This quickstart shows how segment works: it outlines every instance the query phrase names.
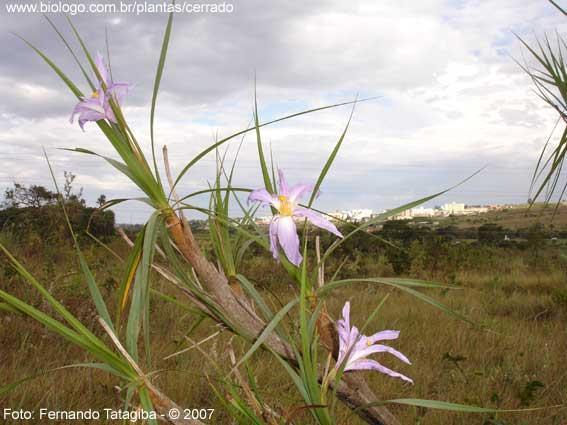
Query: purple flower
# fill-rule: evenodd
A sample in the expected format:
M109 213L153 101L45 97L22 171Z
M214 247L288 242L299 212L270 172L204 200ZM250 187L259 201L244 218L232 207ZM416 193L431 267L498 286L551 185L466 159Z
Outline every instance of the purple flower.
M282 171L278 169L279 179L279 195L272 194L263 188L252 191L248 197L248 201L257 201L264 205L270 205L277 209L279 214L274 215L269 226L270 244L270 249L275 259L279 258L279 251L278 244L282 248L286 256L290 262L297 266L302 262L302 256L299 249L299 240L295 223L293 218L306 218L316 226L326 230L342 238L342 235L332 223L313 211L296 205L302 196L313 190L314 186L307 184L299 184L289 188Z
M74 109L69 122L73 123L75 115L79 115L78 121L81 128L84 132L84 125L86 122L107 119L112 122L116 123L116 118L111 108L109 100L113 99L118 106L122 101L128 90L130 84L120 82L114 83L110 78L108 70L100 53L97 54L95 65L100 75L99 88L92 93L90 97L82 97Z
M344 365L344 371L355 370L376 370L389 376L399 378L413 384L413 380L397 372L390 370L376 361L367 358L370 354L386 352L391 354L408 364L411 364L407 357L398 351L386 345L377 344L378 341L385 340L392 340L397 339L399 335L399 331L388 330L382 331L370 336L361 335L356 326L350 327L350 302L346 301L342 311L343 317L337 323L339 338L339 354L336 365L337 370Z

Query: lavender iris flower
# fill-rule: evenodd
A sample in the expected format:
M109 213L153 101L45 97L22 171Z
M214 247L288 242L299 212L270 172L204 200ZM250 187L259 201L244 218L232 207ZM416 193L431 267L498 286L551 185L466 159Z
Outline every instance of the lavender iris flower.
M342 311L343 317L337 323L340 344L337 362L337 369L341 367L344 363L344 371L355 370L376 370L389 376L399 378L413 384L413 380L399 373L389 369L374 360L366 358L372 354L386 352L391 354L408 364L411 364L407 357L398 351L386 345L377 344L378 341L385 340L392 340L397 339L399 335L399 331L388 330L382 331L370 336L361 335L356 326L350 327L350 302L346 301Z
M82 97L74 109L69 122L73 123L75 115L79 115L78 121L81 128L84 132L84 125L86 122L107 119L112 122L116 123L116 118L108 100L113 99L118 106L122 101L128 90L130 84L121 82L114 83L110 78L108 69L101 54L97 53L95 65L101 78L98 89L93 92L90 97Z
M295 223L293 218L305 218L316 226L326 230L342 238L342 235L332 223L313 211L297 205L298 201L306 194L313 190L314 186L309 184L298 184L289 188L282 171L278 169L279 179L279 195L272 194L263 188L252 191L248 197L248 201L257 201L264 205L270 205L277 209L279 214L274 215L269 226L270 244L270 249L275 259L279 258L279 245L282 249L290 262L297 266L302 262L302 256L299 249L299 240Z

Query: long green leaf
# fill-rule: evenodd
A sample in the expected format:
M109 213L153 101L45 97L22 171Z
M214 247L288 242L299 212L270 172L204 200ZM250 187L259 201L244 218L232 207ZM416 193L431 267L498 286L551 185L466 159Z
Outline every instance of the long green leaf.
M318 194L320 188L325 178L337 155L341 147L347 132L353 116L356 105L356 98L349 117L349 118L345 127L340 137L333 150L329 156L319 176L312 192L308 203L308 207L311 207Z
M137 272L141 258L142 249L145 231L145 226L136 237L133 248L129 253L128 257L123 273L117 294L116 317L116 328L120 328L121 316L126 306L131 287Z
M138 341L141 328L141 322L144 308L143 299L143 289L140 283L140 278L141 268L137 267L135 274L135 283L132 292L132 296L126 329L126 349L135 361L138 361Z
M134 286L126 331L126 347L129 353L133 356L134 360L138 360L138 353L137 347L140 330L143 328L146 351L146 358L149 363L150 357L150 351L151 346L149 336L150 273L155 251L155 245L160 226L160 213L156 211L152 215L146 224L144 231L140 265L136 268Z
M151 105L150 120L150 131L151 147L154 170L157 181L161 184L160 176L157 164L155 149L154 134L154 126L155 108L165 61L167 54L173 19L173 12L171 12L168 19L163 41L155 79Z
M357 283L381 284L394 287L402 291L406 292L423 301L430 304L446 313L475 326L481 326L462 314L451 309L434 299L413 289L412 287L439 288L452 288L446 286L417 281L413 281L408 279L396 280L376 278L371 278L369 279L349 279L338 281L328 283L317 291L317 295L326 296L332 291L340 287L351 285Z
M155 410L150 396L147 387L143 387L139 389L139 396L142 407L146 412L152 412ZM152 425L157 425L157 420L152 418L148 418L148 423ZM181 413L183 414L183 410Z
M146 231L144 237L144 243L142 256L140 282L143 289L142 295L144 309L143 320L144 337L147 363L151 365L151 360L150 351L151 347L150 334L150 303L151 299L150 294L150 277L155 251L156 242L158 237L162 215L157 210L150 218L146 225Z
M98 339L88 331L84 332L80 330L77 332L72 330L59 321L54 319L46 314L15 297L1 290L0 291L0 298L10 305L14 308L27 315L72 343L91 353L96 358L110 365L120 373L131 376L133 372L129 366Z
M131 164L125 164L114 159L83 148L61 148L64 150L96 156L103 159L119 171L125 175L145 193L150 197L147 199L151 199L156 196L152 191L151 187L140 172L136 171L136 167ZM151 203L150 205L154 206L155 204Z
M221 146L225 143L234 138L256 129L256 125L255 127L248 128L235 133L223 139L208 147L202 151L188 163L184 167L176 179L172 188L171 191L173 191L179 182L192 166L202 159L207 154ZM299 116L315 112L338 107L355 103L355 101L349 101L312 109L303 111L285 116L265 123L260 123L258 126L259 128L279 122ZM358 103L375 99L378 97L373 97L360 100L357 101Z
M68 229L72 237L79 262L81 270L85 278L90 293L97 312L108 325L113 329L112 321L105 302L100 291L88 264L81 251L79 243L74 231L66 209L64 200L58 186L53 169L45 151L44 153L56 191L58 195L58 199L63 212Z
M261 137L257 101L256 84L255 80L254 89L254 119L255 129L257 141L257 146L258 154L260 165L265 187L268 192L274 193L274 188L275 180L272 185L272 183L268 169L265 156L264 155Z
M347 234L341 239L332 244L325 252L321 260L323 263L330 255L330 254L355 234L371 226L382 222L404 211L425 203L448 192L453 189L463 184L481 172L484 168L480 169L457 184L449 188L439 192L411 202L390 210L386 211L363 223Z
M95 86L88 75L85 69L79 60L74 51L70 45L54 23L45 13L43 18L45 18L64 44L71 55L80 69L87 82L93 91L97 90Z
M260 294L254 287L252 283L244 276L239 273L236 277L244 288L247 293L251 296L261 310L265 320L272 320L274 316L273 313Z
M23 384L30 381L46 375L50 373L73 368L88 368L99 369L110 373L118 376L123 379L129 379L129 377L117 371L112 367L104 363L79 363L53 368L48 370L42 371L18 380L17 381L0 387L0 397L4 396L18 387Z
M87 340L86 347L93 347L93 349L104 352L108 355L115 356L105 345L58 301L46 289L0 242L0 249L6 256L18 273L23 277L25 281L32 285L53 308L63 318L75 329L76 333L81 335ZM10 301L6 300L6 302L26 314L30 315L26 305L24 309L19 305L14 305L22 302L16 298L11 296ZM37 316L46 317L48 321L53 320L40 311L37 315L32 317L38 320ZM36 309L32 310L35 314ZM56 328L51 329L56 331Z
M256 340L252 346L238 362L233 368L237 368L251 357L255 352L264 342L268 338L272 332L280 322L293 307L297 304L298 300L296 299L289 302L281 309L275 314L273 318L266 326L262 332Z
M474 406L453 403L435 400L417 399L394 399L383 402L385 403L394 404L401 404L427 408L467 413L495 413L518 412L525 412L542 410L561 407L562 405L535 408L517 409L505 409L485 408Z
M69 78L62 72L60 68L56 66L54 62L53 62L41 51L32 44L22 37L16 34L16 36L20 39L36 52L55 72L63 81L73 93L79 99L84 95Z

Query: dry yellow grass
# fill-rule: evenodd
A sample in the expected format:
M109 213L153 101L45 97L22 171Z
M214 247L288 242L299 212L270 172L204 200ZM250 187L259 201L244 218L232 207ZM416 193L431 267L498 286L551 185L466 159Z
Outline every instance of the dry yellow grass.
M536 222L540 222L546 224L552 223L555 229L567 229L567 205L561 204L556 210L556 205L549 205L545 207L541 204L536 204L529 209L527 205L516 205L512 208L505 208L501 210L489 212L473 216L457 216L440 220L441 223L449 222L460 227L478 226L484 223L494 223L502 226L508 229L517 229L528 228Z
M329 300L330 311L337 316L345 300L351 299L353 322L361 326L386 293L390 298L368 330L399 329L402 335L392 345L407 355L413 363L410 367L392 358L382 357L384 364L413 378L416 384L412 386L376 373L366 373L372 386L382 399L405 398L422 398L506 409L567 404L567 369L564 365L567 345L567 307L555 298L555 292L566 287L564 272L528 273L518 261L508 273L480 272L458 272L453 278L463 289L426 292L431 296L489 328L484 330L468 325L398 291L362 285L337 291ZM153 304L152 335L153 369L164 369L155 377L159 387L182 406L216 408L212 423L227 424L232 423L210 390L209 381L218 384L230 367L226 349L231 336L225 333L203 344L207 359L196 349L163 362L164 357L188 346L184 336L195 318L157 299ZM2 407L37 409L41 407L66 410L120 408L122 395L115 392L114 387L118 382L102 372L83 369L69 369L51 373L26 383L0 401ZM90 360L84 353L49 333L31 320L0 311L0 384L9 383L42 370ZM558 408L524 413L489 415L461 414L402 406L391 406L403 424L562 425L567 424L567 410ZM301 403L288 377L269 353L255 354L253 366L265 399L271 407L286 412ZM83 302L78 276L71 275L58 281L53 291L96 330L88 304ZM32 293L11 277L4 277L2 287L7 285L21 297L34 300ZM206 322L190 337L197 341L217 331L211 322ZM336 414L340 424L358 424L359 420L341 406ZM274 284L269 288L279 299L289 298L290 291L285 283ZM105 262L97 271L99 281L106 282L115 270ZM296 416L296 423L309 423L309 415ZM246 347L234 339L232 344L239 353ZM35 264L36 272L42 273L39 259ZM221 372L214 370L213 361L221 368ZM102 262L102 254L97 254L96 262Z

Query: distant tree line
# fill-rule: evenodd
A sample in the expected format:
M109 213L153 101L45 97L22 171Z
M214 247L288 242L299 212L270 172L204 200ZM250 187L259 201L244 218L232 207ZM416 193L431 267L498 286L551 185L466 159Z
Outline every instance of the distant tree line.
M506 250L514 251L516 256L524 252L526 257L536 262L542 259L546 251L553 243L552 238L567 238L566 232L556 230L538 223L522 229L508 229L495 223L487 223L478 227L462 228L451 226L435 227L414 224L404 220L386 221L382 227L356 233L335 250L337 258L350 259L350 265L353 259L360 259L361 263L373 258L375 262L384 259L391 265L394 273L399 275L413 273L417 270L428 270L432 273L447 269L457 269L462 264L472 268L476 263L488 266L501 257ZM323 251L331 245L335 239L331 235L313 230L311 237L319 236ZM346 235L354 228L344 224L340 230Z
M10 187L5 190L0 211L0 232L9 233L12 238L18 241L35 241L39 243L52 243L58 240L70 240L70 235L61 206L58 202L58 197L64 205L75 233L80 237L84 236L87 230L93 235L99 238L109 238L115 234L115 217L113 212L109 210L101 211L94 207L88 207L83 196L83 188L75 191L73 185L76 176L70 172L64 172L65 181L61 196L41 185L26 185L16 182ZM102 206L106 201L105 195L100 195L97 201L97 207Z
M471 227L461 228L451 225L439 227L421 226L412 225L406 221L399 220L386 222L383 226L381 230L374 232L385 238L405 242L432 236L440 236L450 240L475 240L483 244L490 244L494 245L507 244L519 239L526 241L531 241L536 239L567 238L567 230L556 230L552 226L546 227L541 223L536 223L524 228L512 229L493 223L486 223L476 227Z

